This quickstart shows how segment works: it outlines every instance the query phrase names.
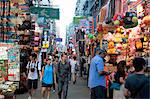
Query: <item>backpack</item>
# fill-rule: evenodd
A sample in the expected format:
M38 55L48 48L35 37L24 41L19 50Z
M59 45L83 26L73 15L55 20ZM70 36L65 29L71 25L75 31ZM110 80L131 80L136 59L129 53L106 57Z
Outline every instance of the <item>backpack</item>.
M138 91L135 97L137 98L144 99L150 99L150 81L146 80L148 81L146 81L138 88L140 89L136 91Z
M138 88L134 94L134 96L133 94L134 98L147 99L149 99L150 97L150 81L148 77L144 82L143 80L143 82Z

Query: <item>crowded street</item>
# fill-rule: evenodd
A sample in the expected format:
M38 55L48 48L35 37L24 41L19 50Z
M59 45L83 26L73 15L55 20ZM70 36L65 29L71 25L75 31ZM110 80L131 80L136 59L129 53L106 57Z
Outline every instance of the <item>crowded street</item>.
M68 95L68 99L91 99L89 98L90 96L89 88L87 88L86 83L86 81L82 79L81 81L80 77L77 81L77 84L76 85L70 84L69 83L69 87L68 92L69 90ZM37 90L36 94L35 99L41 99L38 97L41 97L41 91L40 82L39 84L39 88ZM20 95L16 95L16 99L27 99L28 95L27 92L26 94ZM58 99L57 92L56 90L56 92L52 92L51 97L52 95L51 99Z
M0 99L150 99L150 0L0 0Z

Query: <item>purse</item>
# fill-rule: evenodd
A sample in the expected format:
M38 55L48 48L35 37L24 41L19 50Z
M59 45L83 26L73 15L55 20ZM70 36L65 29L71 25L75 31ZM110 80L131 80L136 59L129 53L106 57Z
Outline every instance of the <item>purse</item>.
M114 83L114 81L111 85L110 89L120 90L120 86L122 86L118 83Z

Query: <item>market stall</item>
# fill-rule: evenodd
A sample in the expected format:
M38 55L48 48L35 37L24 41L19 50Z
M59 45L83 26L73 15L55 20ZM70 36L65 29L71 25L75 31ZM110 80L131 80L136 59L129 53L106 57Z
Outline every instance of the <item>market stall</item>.
M10 98L8 99L13 99L14 96L15 98L15 94L14 94L17 88L19 88L20 74L20 62L19 58L20 60L19 46L13 45L15 44L1 43L0 46L0 54L1 52L0 57L0 86L1 94L5 96L5 99Z

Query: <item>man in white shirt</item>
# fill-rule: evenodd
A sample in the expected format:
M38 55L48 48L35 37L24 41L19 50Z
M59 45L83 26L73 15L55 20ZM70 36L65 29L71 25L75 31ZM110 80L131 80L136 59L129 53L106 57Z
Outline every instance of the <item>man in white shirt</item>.
M40 75L41 75L41 66L38 61L34 58L32 58L31 61L29 61L26 68L27 68L28 72L28 84L29 94L29 98L27 99L32 99L36 89L37 89L38 85L38 70Z

